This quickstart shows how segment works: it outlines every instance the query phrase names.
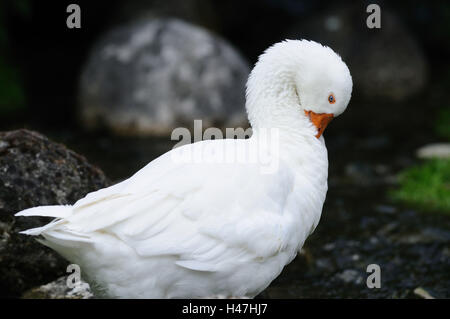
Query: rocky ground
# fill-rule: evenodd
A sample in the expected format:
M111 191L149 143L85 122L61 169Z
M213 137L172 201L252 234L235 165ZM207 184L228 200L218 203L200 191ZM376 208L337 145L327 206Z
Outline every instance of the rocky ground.
M354 139L350 142L341 136L337 138L330 137L327 142L330 153L330 167L329 190L321 221L315 232L307 241L301 254L295 259L261 296L271 298L423 298L428 297L449 298L450 270L450 216L442 212L423 212L391 202L386 192L395 186L395 173L413 161L414 142L402 143L398 140L379 137ZM369 264L378 264L381 270L381 288L368 289L366 282L367 278L371 273L365 272ZM349 151L343 153L342 148L348 147Z

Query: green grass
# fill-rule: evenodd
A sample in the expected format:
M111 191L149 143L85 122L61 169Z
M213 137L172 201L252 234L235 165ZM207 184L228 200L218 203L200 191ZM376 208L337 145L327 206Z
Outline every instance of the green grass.
M450 214L450 159L429 159L417 165L406 169L399 174L399 187L389 193L394 200L403 202L411 206L419 207L421 209L429 211L437 211ZM435 133L439 136L446 139L450 139L450 106L439 110L436 118L435 127Z
M399 188L391 192L392 199L398 200L425 210L450 213L450 159L432 159L407 169L399 174Z

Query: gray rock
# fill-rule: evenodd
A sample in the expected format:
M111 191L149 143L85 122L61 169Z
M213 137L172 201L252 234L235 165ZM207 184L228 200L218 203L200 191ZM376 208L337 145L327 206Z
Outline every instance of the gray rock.
M53 142L38 133L25 130L18 131L0 132L0 297L19 297L25 290L51 281L65 274L68 262L51 250L36 242L33 238L18 234L20 230L40 226L48 222L50 218L38 217L34 218L14 217L13 215L19 211L34 206L60 204L71 204L88 193L109 185L102 171L88 163L85 158L68 149L64 146Z
M75 284L73 288L69 288L67 284L67 277L63 276L54 281L44 285L26 291L22 297L25 299L93 299L94 297L93 293L91 292L89 284L85 282L80 281Z
M358 3L329 7L326 11L305 21L301 21L288 32L288 36L292 38L304 38L318 41L329 46L339 53L347 63L352 74L355 88L355 94L361 94L366 97L381 97L397 101L410 97L422 89L427 82L428 66L423 53L412 35L398 17L387 7L383 6L381 12L381 29L369 29L366 25L366 20L368 16L365 5Z
M205 30L177 19L154 18L142 20L115 29L105 35L94 48L82 73L80 88L80 114L82 122L89 128L104 126L119 134L134 135L169 135L173 128L180 126L192 127L194 119L202 119L205 127L212 124L229 126L246 125L245 102L245 85L249 72L249 66L243 59L229 44Z
M444 159L450 159L450 143L433 143L435 144L430 144L420 147L416 152L416 154L418 158L427 159L435 158Z
M340 273L339 273L336 275L338 279L342 280L343 282L348 283L361 284L363 280L362 276L360 275L358 271L351 269L347 269Z
M389 214L393 214L397 212L397 208L389 205L385 205L379 204L374 207L375 211L380 212L378 213Z

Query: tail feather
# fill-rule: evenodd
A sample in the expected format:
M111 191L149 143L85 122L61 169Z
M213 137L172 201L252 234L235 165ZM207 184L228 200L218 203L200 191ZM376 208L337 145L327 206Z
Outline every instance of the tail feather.
M15 214L15 216L38 216L49 217L64 218L69 216L72 212L72 206L70 205L53 205L49 206L40 206L27 209L23 210L22 211Z
M36 207L24 210L16 214L15 216L39 216L52 217L56 218L49 223L43 226L25 230L19 233L32 236L40 243L54 250L66 259L82 266L86 252L89 253L90 249L86 249L86 245L91 245L95 244L94 240L89 233L78 232L72 229L70 223L67 219L73 212L72 206L67 205L65 206L44 206Z
M88 235L72 230L66 227L67 220L65 218L71 215L72 211L72 206L68 205L57 205L53 206L42 206L26 209L16 214L15 216L34 216L55 217L55 219L49 223L43 226L25 230L19 233L32 236L43 236L42 243L47 242L54 242L62 246L69 246L77 242L91 242L91 241Z
M61 219L57 219L41 227L34 228L28 229L20 232L18 233L32 236L38 236L45 232L46 231L62 223L64 221Z

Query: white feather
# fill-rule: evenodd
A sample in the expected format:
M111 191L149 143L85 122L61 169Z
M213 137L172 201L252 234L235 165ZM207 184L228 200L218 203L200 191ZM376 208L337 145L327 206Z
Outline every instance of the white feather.
M72 209L72 206L68 205L62 206L64 205L53 205L51 206L42 206L30 208L24 210L16 214L15 216L36 216L51 217L55 217L62 218L67 216L71 213Z

